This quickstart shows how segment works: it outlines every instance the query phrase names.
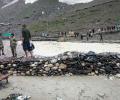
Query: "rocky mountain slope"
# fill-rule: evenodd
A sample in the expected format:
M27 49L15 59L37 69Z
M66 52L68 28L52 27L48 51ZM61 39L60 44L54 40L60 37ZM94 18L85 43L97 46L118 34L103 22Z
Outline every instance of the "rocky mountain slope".
M33 33L37 33L45 31L51 32L62 31L74 30L77 31L83 31L90 28L102 26L109 24L115 24L120 20L119 15L120 10L119 9L120 0L95 0L92 2L83 4L69 5L62 3L58 2L58 0L39 0L36 2L32 4L28 4L26 5L24 0L19 0L18 2L13 5L0 10L0 21L3 22L9 22L13 24L12 29L13 27L16 29L20 29L21 25L21 24L26 23L28 24ZM4 2L0 3L0 7L2 7L4 6ZM4 1L5 0L1 0L0 2ZM11 1L13 0L9 0L7 1Z
M85 4L78 4L70 6L67 6L66 9L61 12L55 16L51 17L53 18L48 17L47 20L40 20L34 21L34 22L30 24L29 28L34 32L38 32L38 33L42 31L54 32L63 31L67 31L72 30L81 32L88 31L90 28L94 28L103 27L107 25L113 25L118 24L120 20L119 16L120 8L119 10L120 0L105 0L107 1L101 0L93 0L95 1Z

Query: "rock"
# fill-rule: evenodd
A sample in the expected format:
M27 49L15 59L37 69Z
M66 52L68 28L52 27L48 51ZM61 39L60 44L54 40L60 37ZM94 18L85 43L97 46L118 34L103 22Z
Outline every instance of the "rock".
M68 74L71 76L73 76L73 74L71 73Z
M56 67L60 67L58 66L61 64L57 63L55 65Z
M8 75L9 73L10 75L14 72L12 71L8 71Z
M63 56L62 59L65 60L69 57L67 56Z
M28 71L27 70L26 75L30 75L30 71Z
M54 67L51 69L55 70L58 70L58 67Z
M90 51L85 55L90 56L96 55L96 53L92 51Z
M96 70L95 73L97 75L100 73Z
M114 77L112 76L108 78L111 80L114 80Z
M45 64L44 67L48 67L49 66Z
M33 69L36 69L38 67L34 66Z
M50 63L46 62L45 61L45 65L48 65Z
M35 66L36 65L40 64L40 62L34 62Z
M50 62L53 64L57 63L57 59L52 59Z
M70 57L68 58L73 58L73 54L70 52L69 52L66 54Z
M32 72L34 70L31 69L28 71Z
M83 63L81 63L82 66L86 66L85 65L84 61Z
M10 71L14 71L14 68L10 68Z
M17 71L12 72L15 76L17 73Z
M94 76L96 74L93 72L92 71L91 76Z
M14 64L11 66L15 67L18 65Z
M51 64L46 65L50 68L55 67L53 66L55 65Z
M120 74L116 74L115 77L120 79Z
M65 74L66 77L70 77L72 75L68 74Z
M101 93L97 94L100 98L104 99L106 95L105 93Z
M25 72L24 74L22 71L21 76L25 76Z
M50 67L46 67L45 70L46 71L48 72L50 69Z
M102 63L100 62L98 62L98 65L102 65Z
M59 69L57 70L60 72L63 70Z
M1 67L3 70L4 66L5 65L0 65L0 69Z
M12 64L8 64L9 68L11 65Z
M42 68L40 71L39 69L39 72L43 72Z
M36 74L33 72L30 74L33 76Z
M120 54L117 54L117 56L120 60Z
M116 66L120 68L120 63L115 64L118 65Z
M108 54L95 54L94 52L90 52L86 54L84 53L70 52L66 52L63 54L61 54L57 56L53 57L48 57L28 60L21 58L23 59L13 59L11 62L11 58L2 60L0 60L0 71L3 75L3 73L8 73L12 72L14 74L21 75L26 76L24 75L33 76L50 76L67 75L69 76L74 75L98 75L102 74L102 75L106 74L110 75L108 74L116 75L116 77L119 77L120 71L120 58L117 57L119 56Z
M38 65L34 64L29 65L32 67L36 67Z
M68 66L64 64L60 64L59 69L66 69L67 67Z

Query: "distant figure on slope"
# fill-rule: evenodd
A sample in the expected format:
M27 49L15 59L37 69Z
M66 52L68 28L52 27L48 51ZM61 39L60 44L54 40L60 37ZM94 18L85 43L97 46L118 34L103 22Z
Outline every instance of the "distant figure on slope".
M4 47L1 34L0 35L0 56L3 55L4 55Z
M87 41L89 41L89 39L90 33L88 31L86 35Z
M98 32L98 33L100 37L100 41L103 41L103 35L101 29L99 27Z
M79 32L75 32L74 35L75 33L75 37L76 39L79 35Z
M10 44L12 55L13 57L17 57L16 49L17 45L17 41L13 33L12 32L10 39Z
M28 54L29 52L32 58L33 56L32 50L34 49L31 49L31 43L30 45L31 35L29 30L28 30L26 25L24 24L22 27L22 40L23 44L21 45L23 45L23 49L25 53L26 57L28 57Z
M91 32L91 39L95 33L95 29L93 28Z

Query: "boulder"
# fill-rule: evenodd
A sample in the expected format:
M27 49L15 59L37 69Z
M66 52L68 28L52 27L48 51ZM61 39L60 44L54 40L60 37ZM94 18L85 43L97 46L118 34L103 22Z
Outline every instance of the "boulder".
M46 67L45 70L46 71L48 72L50 69L50 67Z
M53 64L49 64L48 63L47 67L51 68L55 66Z
M116 74L115 77L120 79L120 74Z
M51 69L55 70L58 70L58 67L54 67Z
M60 63L59 69L66 69L67 67L68 66L62 63L61 65Z
M57 59L52 59L50 62L53 64L57 63Z

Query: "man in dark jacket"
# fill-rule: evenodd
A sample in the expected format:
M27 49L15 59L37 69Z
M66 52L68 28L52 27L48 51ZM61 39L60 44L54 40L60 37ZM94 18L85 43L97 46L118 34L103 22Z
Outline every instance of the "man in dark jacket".
M32 51L30 45L31 35L29 30L28 30L26 25L23 25L22 28L22 37L23 45L23 49L25 52L26 57L28 57L28 53L30 53L32 58L33 56Z

